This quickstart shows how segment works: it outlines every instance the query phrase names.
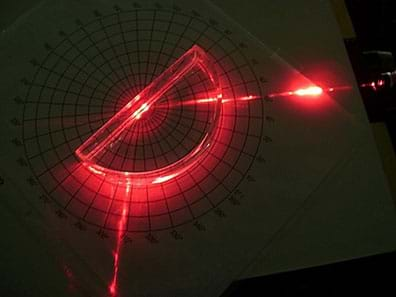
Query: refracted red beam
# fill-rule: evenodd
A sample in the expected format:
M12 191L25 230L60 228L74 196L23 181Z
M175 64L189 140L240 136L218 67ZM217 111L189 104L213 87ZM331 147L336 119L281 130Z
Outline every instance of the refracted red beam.
M117 296L117 285L118 277L119 263L121 247L124 233L125 232L127 212L127 207L126 203L124 203L121 217L118 223L118 229L116 247L114 251L113 252L114 261L113 268L114 266L113 276L112 280L109 286L109 291L112 297L113 296ZM127 194L129 194L129 187L131 186L127 186Z

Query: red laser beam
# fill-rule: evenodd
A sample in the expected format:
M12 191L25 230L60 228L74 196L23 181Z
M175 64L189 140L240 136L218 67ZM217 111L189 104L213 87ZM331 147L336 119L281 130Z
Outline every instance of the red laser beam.
M234 103L248 101L260 99L263 97L254 95L248 95L250 96L245 96L234 98L223 98L220 96L217 98L203 98L187 99L182 101L171 103L172 104L166 103L156 104L155 107L158 108L164 108L184 106L190 106L198 104L210 103L215 102L221 98L221 102L222 104L227 103Z
M75 155L84 163L82 164L95 174L126 181L135 185L142 186L149 184L156 184L167 181L181 174L198 162L200 157L212 144L221 109L221 91L216 72L210 59L200 47L194 45L164 72L160 75L141 92L131 100L127 104L99 129L92 135L75 151ZM206 134L196 148L177 161L164 167L149 171L139 172L123 171L115 170L102 166L98 165L96 161L105 150L114 143L118 141L123 131L133 126L161 97L161 96L173 86L194 67L198 67L210 80L213 87L211 93L213 96L211 101L215 106L215 111L210 120L210 126Z
M267 98L284 97L293 96L313 98L318 97L326 93L331 93L336 91L347 90L351 87L334 87L324 88L316 86L309 86L304 88L300 88L293 91L288 91L276 93L271 93L267 95ZM158 108L166 108L171 107L186 106L200 104L209 103L213 102L217 100L216 98L196 98L194 99L190 99L170 104L166 103L156 104L155 107ZM254 95L249 95L233 98L221 98L221 104L245 102L262 99L265 97Z
M122 210L121 218L119 219L118 226L118 231L117 236L116 247L114 251L113 252L114 261L113 268L114 266L113 276L112 280L109 286L109 291L111 296L117 296L117 286L118 276L119 264L120 254L123 236L124 236L127 214L127 204L124 202ZM128 197L130 190L130 185L127 185L126 189L126 193Z
M296 90L283 92L277 93L272 93L267 96L271 98L276 97L298 96L301 97L318 97L322 95L323 93L328 92L333 92L335 88L329 88L324 90L323 88L316 86L308 86L304 88L300 88Z
M344 91L349 90L352 88L348 86L341 86L329 87L325 88L313 85L311 85L294 90L276 93L271 93L266 96L270 98L280 97L284 97L295 96L305 98L318 98L322 96L324 94L332 93L338 91Z

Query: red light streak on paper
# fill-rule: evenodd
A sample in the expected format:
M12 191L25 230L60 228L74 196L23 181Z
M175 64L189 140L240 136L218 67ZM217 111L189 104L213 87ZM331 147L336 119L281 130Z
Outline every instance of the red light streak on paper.
M292 93L298 96L320 96L324 92L322 88L321 87L313 86L311 87L306 88L302 89L298 89Z
M300 88L293 91L288 91L276 93L271 93L267 95L268 98L283 97L293 96L311 98L316 98L326 93L331 93L337 91L349 90L352 88L350 87L343 86L324 88L316 86L309 86L304 88ZM214 102L218 99L215 98L197 98L193 99L188 99L183 101L177 102L171 104L167 103L156 104L154 108L165 108L183 106L189 106L199 104L209 103ZM249 95L233 98L222 98L221 101L222 104L233 103L237 103L263 99L263 97L255 95Z
M276 97L298 96L301 97L318 97L324 93L325 92L330 92L334 91L334 88L332 88L326 89L326 91L322 88L317 86L309 86L304 88L300 88L296 90L283 92L277 93L272 93L267 96L271 98Z
M109 285L109 291L111 296L117 296L118 291L117 288L119 265L119 263L120 255L123 238L126 229L127 213L127 205L124 201L121 217L119 220L118 225L118 229L116 241L116 246L114 251L113 252L114 261L113 268L113 277L111 282ZM126 189L126 194L128 197L130 190L130 184L127 184Z
M169 103L156 104L154 108L167 108L171 107L172 108L182 106L190 106L200 104L208 103L217 102L218 98L197 98L195 99L189 99L169 104ZM249 95L248 96L244 96L235 98L222 98L221 101L222 104L227 103L235 103L254 100L261 99L262 99L262 96Z
M272 93L271 93L266 96L270 98L283 97L288 97L293 96L310 99L314 99L319 98L324 94L332 93L338 91L344 91L349 90L352 88L348 86L343 86L329 87L325 88L317 86L312 85L310 86L303 87L295 90L285 91L286 92Z

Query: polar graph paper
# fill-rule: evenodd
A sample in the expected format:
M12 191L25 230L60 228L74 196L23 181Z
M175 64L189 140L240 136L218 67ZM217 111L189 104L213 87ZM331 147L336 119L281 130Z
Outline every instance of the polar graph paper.
M262 98L260 80L253 71L252 60L245 55L243 49L246 45L234 39L232 33L214 20L201 17L198 13L157 7L152 9L117 10L109 14L98 14L89 22L78 21L74 30L69 32L59 31L59 42L45 45L47 53L44 59L33 61L36 70L28 85L23 114L23 140L26 156L35 177L48 198L56 202L60 209L84 223L95 226L101 230L149 233L173 228L193 221L214 209L228 197L245 177L259 149L264 119L264 104Z

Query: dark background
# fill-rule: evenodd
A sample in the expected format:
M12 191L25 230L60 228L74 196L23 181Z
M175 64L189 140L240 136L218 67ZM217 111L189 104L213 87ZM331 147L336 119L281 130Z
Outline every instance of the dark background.
M363 0L347 0L346 3L356 34L356 39L345 41L348 52L357 78L360 83L369 81L369 77L375 74L368 64L369 64L362 53L366 51L388 51L392 53L394 58L396 57L396 1L388 0L369 1ZM393 88L375 92L368 90L361 90L362 97L365 104L368 115L371 122L385 122L392 140L394 151L396 148L396 87ZM385 70L387 71L395 71L395 66L391 68Z
M394 53L396 52L396 1L392 0L377 0L373 1L359 0L347 0L346 2L349 13L352 20L359 44L363 50L388 50Z

